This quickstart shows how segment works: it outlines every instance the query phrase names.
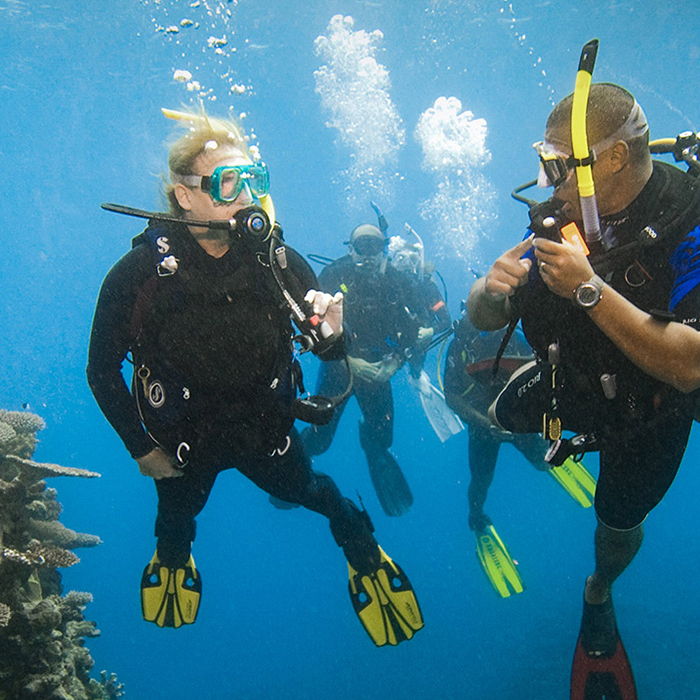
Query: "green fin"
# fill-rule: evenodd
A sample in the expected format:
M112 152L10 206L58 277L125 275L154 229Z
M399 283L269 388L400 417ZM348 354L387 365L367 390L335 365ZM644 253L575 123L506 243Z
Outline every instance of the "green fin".
M488 525L482 532L475 533L477 548L477 555L484 571L497 593L504 598L508 597L513 593L522 593L525 588L517 568L517 564L512 559L506 547L494 529L493 525Z
M375 571L360 575L349 563L349 591L354 609L366 631L377 646L396 645L403 641L411 639L424 625L422 614L411 584L403 571L380 547L380 563Z
M583 463L575 460L571 457L568 457L561 466L550 469L549 473L566 491L578 504L585 508L592 506L596 487L596 480L587 470Z
M159 562L157 551L144 570L141 583L141 602L143 618L161 627L170 627L177 628L184 624L191 624L195 622L200 602L202 587L201 578L191 555L185 567L175 569L166 567Z

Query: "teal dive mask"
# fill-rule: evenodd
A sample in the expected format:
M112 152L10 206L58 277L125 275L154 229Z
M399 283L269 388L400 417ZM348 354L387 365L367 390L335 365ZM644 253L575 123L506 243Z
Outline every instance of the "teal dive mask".
M263 163L226 166L218 166L210 176L189 175L178 176L178 180L189 187L200 187L205 192L209 193L212 199L217 202L227 203L235 201L244 187L248 186L253 196L260 197L267 195L269 191L269 174L267 166Z

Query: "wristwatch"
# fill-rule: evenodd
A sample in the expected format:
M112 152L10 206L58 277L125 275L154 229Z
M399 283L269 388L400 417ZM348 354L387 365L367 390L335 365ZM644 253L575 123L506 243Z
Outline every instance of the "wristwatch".
M578 285L574 291L573 301L580 309L589 310L596 306L601 301L604 282L598 275L594 275L592 278Z

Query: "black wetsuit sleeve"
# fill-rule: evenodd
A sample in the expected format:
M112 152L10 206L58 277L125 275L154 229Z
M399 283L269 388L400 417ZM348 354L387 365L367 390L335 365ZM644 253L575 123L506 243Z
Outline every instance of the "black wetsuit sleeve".
M340 259L324 267L319 276L319 281L320 287L324 292L334 294L341 290L342 276L342 270L346 269L345 258Z
M94 316L90 340L87 371L88 383L102 412L124 443L131 456L136 459L153 450L155 446L142 426L134 400L130 393L122 373L122 367L133 342L132 317L137 298L150 274L147 263L151 258L143 254L149 251L136 249L120 260L107 275L101 288Z

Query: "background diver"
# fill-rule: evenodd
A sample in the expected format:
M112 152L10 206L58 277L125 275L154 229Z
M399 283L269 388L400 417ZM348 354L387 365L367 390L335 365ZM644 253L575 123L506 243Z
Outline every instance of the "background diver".
M424 367L428 350L452 333L451 317L447 305L447 291L442 278L431 263L425 263L423 242L419 235L406 223L406 238L396 235L390 238L388 251L391 266L405 276L409 283L414 301L415 316L419 327L415 343L407 352L408 383L418 398L431 427L442 442L462 431L464 426L445 401L443 393L433 385ZM431 277L436 273L443 283L445 297Z
M107 273L97 302L89 348L88 380L97 402L145 476L152 477L158 493L157 550L142 576L141 599L144 618L162 627L194 623L198 610L202 586L191 552L196 517L203 508L219 472L234 467L268 493L327 516L334 539L344 552L349 565L351 601L362 624L377 646L408 640L424 624L408 579L377 544L368 514L343 497L330 477L313 471L294 426L298 370L293 358L293 334L289 310L295 306L295 318L317 319L314 352L324 360L342 357L342 296L318 293L316 277L300 255L283 244L269 195L267 166L252 156L238 123L208 117L205 113L164 112L177 120L181 133L169 151L170 184L166 185L171 221L154 216L129 252ZM129 352L134 360L134 375L131 394L120 369Z
M585 508L591 506L596 482L581 463L569 457L559 468L545 462L546 444L540 435L509 433L494 424L488 414L489 408L514 372L519 370L532 361L532 351L519 329L513 333L497 361L503 333L481 332L476 329L466 313L456 324L454 337L449 346L445 365L444 388L446 401L467 426L470 479L468 490L469 526L475 534L478 558L491 584L503 598L523 591L524 587L517 566L484 510L489 488L493 480L500 447L504 443L510 443L538 470L550 474L578 504Z
M393 439L394 405L390 381L406 360L407 350L415 345L419 324L413 310L416 306L407 278L387 264L387 241L381 230L372 224L363 224L353 229L348 244L349 254L327 265L318 276L322 290L334 294L341 291L344 296L347 362L328 362L321 365L316 393L324 395L339 394L349 385L348 366L353 379L352 390L362 413L359 429L360 442L366 457L371 479L381 505L388 516L400 516L406 513L413 503L413 495L399 465L390 451ZM347 402L347 398L338 408L333 419L326 425L316 425L305 428L301 436L309 455L322 455L330 446Z

